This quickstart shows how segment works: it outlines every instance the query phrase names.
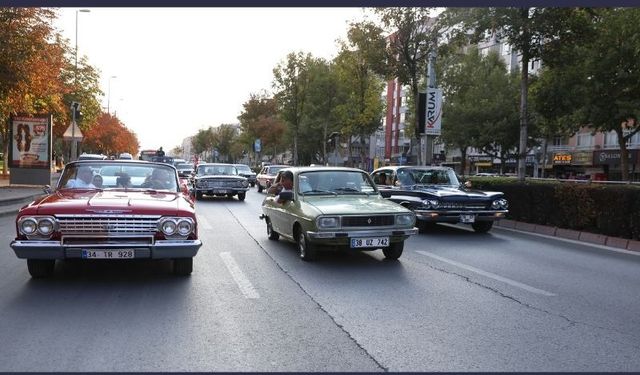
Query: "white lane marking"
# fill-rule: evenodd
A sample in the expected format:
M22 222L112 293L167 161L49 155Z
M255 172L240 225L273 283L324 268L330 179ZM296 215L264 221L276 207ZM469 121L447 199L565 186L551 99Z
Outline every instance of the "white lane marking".
M201 229L207 230L211 230L214 228L213 227L206 218L205 216L201 215L197 215L198 224Z
M247 298L252 299L256 299L260 297L259 293L255 290L253 286L237 264L231 254L227 252L223 252L219 254L225 265L235 281L243 295Z
M418 250L417 252L421 254L438 260L467 270L495 280L497 280L508 284L528 291L536 294L540 294L546 296L556 296L556 294L543 290L494 274L486 271L481 270L471 266L467 265L445 258L439 256L425 251Z

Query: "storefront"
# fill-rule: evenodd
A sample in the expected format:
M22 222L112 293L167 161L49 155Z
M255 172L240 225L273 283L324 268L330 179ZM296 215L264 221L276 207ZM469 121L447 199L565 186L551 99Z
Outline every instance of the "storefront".
M622 179L621 162L621 150L599 150L593 152L593 166L601 169L601 172L606 180L618 181ZM629 177L631 181L640 181L640 172L638 169L638 158L640 153L636 149L632 150L628 150L628 165Z

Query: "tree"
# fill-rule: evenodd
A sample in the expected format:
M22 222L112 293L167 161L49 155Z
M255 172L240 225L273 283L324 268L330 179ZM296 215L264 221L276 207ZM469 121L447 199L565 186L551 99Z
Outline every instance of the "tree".
M569 129L576 130L586 124L595 131L609 132L614 130L617 135L621 154L622 180L628 180L628 156L627 143L632 136L640 131L638 120L640 105L640 39L635 26L640 22L640 8L603 8L593 11L593 21L589 24L591 29L588 38L584 38L582 43L568 45L556 52L565 59L552 59L539 84L539 112L549 119L560 119ZM570 93L569 97L553 103L548 102L561 95ZM564 112L569 115L560 115Z
M139 148L139 143L136 134L128 129L116 116L104 113L97 119L99 120L85 132L82 144L84 150L95 153L101 153L107 155L117 155L124 152L134 155L138 154Z
M205 129L200 129L196 134L191 140L193 150L195 154L200 155L206 151L210 151L213 147L214 141L213 131L211 127Z
M313 57L309 54L305 54L301 52L293 53L288 54L284 62L278 64L273 70L274 78L273 87L275 90L275 98L279 107L279 112L282 118L287 124L293 140L293 164L298 166L298 146L300 129L305 108L309 83L308 67Z
M573 43L581 38L588 23L585 11L575 8L490 8L449 8L443 13L442 22L450 27L460 24L458 35L452 39L458 41L463 40L460 35L469 36L467 42L477 43L479 40L494 37L500 40L505 40L517 50L521 55L520 108L520 121L518 167L518 177L522 182L525 177L525 160L527 152L528 134L528 102L529 62L538 59L544 60L558 45Z
M273 151L272 156L276 154L278 149L284 148L284 134L286 130L286 124L278 117L278 107L276 101L265 93L259 94L251 94L249 100L243 104L243 110L238 117L241 131L239 141L246 146L246 150L253 150L254 143L256 139L261 139L262 153Z
M234 142L237 137L236 130L234 126L229 124L222 124L214 129L213 130L213 147L217 149L220 155L225 157L225 161L229 162L231 157L231 152L232 146Z

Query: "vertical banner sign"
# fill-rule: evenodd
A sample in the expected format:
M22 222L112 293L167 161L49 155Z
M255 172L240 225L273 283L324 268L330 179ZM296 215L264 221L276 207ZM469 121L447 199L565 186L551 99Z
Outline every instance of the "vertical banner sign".
M426 115L425 134L430 135L441 135L442 105L442 90L434 88L428 88L427 92L426 105Z
M254 145L254 152L258 153L261 152L261 141L259 138L255 140Z
M50 169L51 163L51 115L34 117L20 116L12 117L10 120L11 145L9 163L10 168Z

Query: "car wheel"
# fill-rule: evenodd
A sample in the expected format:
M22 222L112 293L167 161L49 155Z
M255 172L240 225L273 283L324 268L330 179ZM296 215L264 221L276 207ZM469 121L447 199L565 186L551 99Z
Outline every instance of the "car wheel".
M417 225L419 230L419 233L426 233L434 231L436 229L437 225L436 223L432 222L418 221Z
M383 253L386 258L392 260L396 260L402 255L404 246L404 241L399 242L391 243L389 247L387 248L383 248Z
M257 183L257 190L258 192L262 192L263 189L260 183Z
M199 192L196 192L196 200L202 200L203 196L203 193Z
M479 221L481 222L476 222L472 223L472 227L476 233L485 233L489 231L492 227L493 225L493 221Z
M244 201L246 197L246 193L238 193L238 200L240 201Z
M273 230L273 228L271 222L269 218L266 219L267 223L267 232L269 240L277 241L279 238L279 234Z
M317 250L315 246L309 242L307 236L301 229L297 229L297 244L300 258L304 261L312 261L316 259L317 255Z
M52 276L54 272L55 260L31 259L27 259L27 264L28 270L32 278L47 278Z
M173 274L180 276L187 276L191 274L193 269L193 258L178 258L173 260Z

